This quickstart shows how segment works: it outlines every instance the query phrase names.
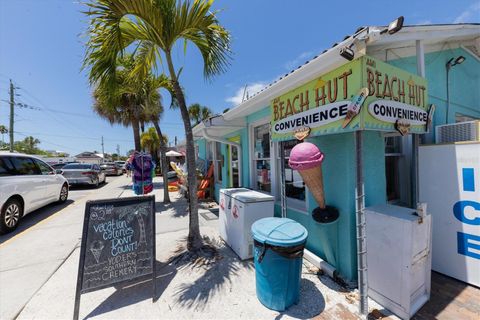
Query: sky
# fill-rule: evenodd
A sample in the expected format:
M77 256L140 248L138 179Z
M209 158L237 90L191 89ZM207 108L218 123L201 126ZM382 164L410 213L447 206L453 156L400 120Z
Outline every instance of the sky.
M480 22L480 1L465 0L383 1L314 1L259 0L227 1L216 0L213 7L221 11L217 14L221 24L232 34L232 54L229 67L225 73L208 80L203 78L203 62L199 53L194 47L189 46L185 55L182 45L174 53L176 68L183 67L180 82L185 91L187 105L198 103L210 107L216 114L241 103L245 85L250 96L269 83L312 58L354 32L359 26L374 25L385 25L400 15L405 16L405 25ZM133 129L111 124L95 115L92 108L91 88L88 83L87 72L81 70L85 47L88 19L82 12L86 6L77 1L67 0L0 0L0 123L9 127L9 80L14 81L16 102L26 104L27 108L15 107L15 141L31 135L39 139L41 148L47 150L61 150L74 155L84 151L102 151L101 141L103 136L105 153L116 153L117 145L122 155L133 148ZM176 135L180 141L184 138L183 124L179 110L172 110L167 107L160 123L172 146ZM169 106L170 97L163 92L164 105Z

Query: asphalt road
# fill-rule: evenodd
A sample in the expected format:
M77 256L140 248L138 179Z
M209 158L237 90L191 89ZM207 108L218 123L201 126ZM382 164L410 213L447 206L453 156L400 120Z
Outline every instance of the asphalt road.
M52 204L31 213L24 217L16 231L6 235L0 236L0 319L15 319L22 309L41 287L64 262L79 244L81 236L85 204L87 200L119 197L125 190L131 180L125 176L118 177L107 177L107 183L97 188L77 187L70 189L69 200L63 204Z

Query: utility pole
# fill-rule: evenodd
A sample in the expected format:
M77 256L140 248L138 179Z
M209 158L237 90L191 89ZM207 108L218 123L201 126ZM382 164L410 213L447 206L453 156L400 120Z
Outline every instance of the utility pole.
M104 147L104 140L102 135L101 140L102 150L102 154L103 160L102 158L103 162L105 160Z
M15 105L14 98L14 86L11 79L10 80L10 124L9 128L10 148L10 152L13 152L14 144L14 103Z
M117 144L116 151L117 151L117 155L120 156L120 148L119 144Z

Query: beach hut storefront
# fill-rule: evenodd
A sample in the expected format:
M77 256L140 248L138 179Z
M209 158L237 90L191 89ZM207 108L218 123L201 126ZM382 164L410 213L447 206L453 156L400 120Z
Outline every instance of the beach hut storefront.
M281 216L281 166L280 143L283 143L284 157L286 215L304 225L310 233L306 248L336 268L338 276L347 282L354 283L357 277L356 251L356 205L355 201L357 164L355 139L357 131L361 131L365 198L364 206L369 206L386 203L385 152L384 132L423 133L427 131L432 110L427 101L427 84L425 79L368 56L364 56L334 69L271 99L270 105L248 115L234 119L232 124L222 116L210 119L199 128L195 128L198 148L198 156L215 164L215 195L222 188L243 186L269 193L276 196L275 215ZM324 192L327 205L334 207L339 211L339 218L333 223L321 224L312 219L312 211L319 205L298 172L291 169L288 164L290 150L299 142L293 135L301 130L310 130L310 134L305 140L316 145L326 155L322 164Z

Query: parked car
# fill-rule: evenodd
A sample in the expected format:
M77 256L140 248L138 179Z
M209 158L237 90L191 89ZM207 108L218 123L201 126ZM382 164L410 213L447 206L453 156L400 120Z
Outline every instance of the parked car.
M68 164L61 169L62 174L68 181L69 185L93 185L97 187L102 183L106 183L106 173L102 170L98 164L72 163Z
M122 169L114 163L112 162L110 163L105 163L100 166L100 168L104 171L106 175L113 175L115 176L122 175Z
M13 231L17 226L21 218L27 214L41 207L53 202L64 202L68 199L69 185L66 179L61 174L57 174L53 168L38 158L33 156L17 153L2 153L0 155L0 202L1 206L0 219L0 234L2 234Z
M115 161L115 164L117 164L117 166L121 168L123 173L126 173L126 161Z
M64 163L58 163L50 165L53 169L57 169L55 170L61 169L68 164L73 163L75 162L66 162Z

